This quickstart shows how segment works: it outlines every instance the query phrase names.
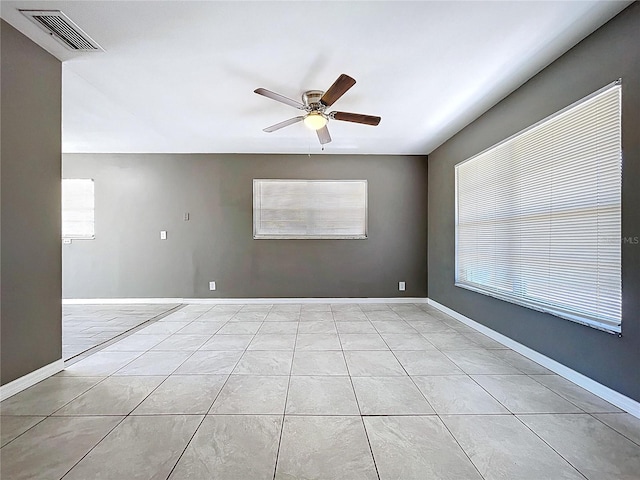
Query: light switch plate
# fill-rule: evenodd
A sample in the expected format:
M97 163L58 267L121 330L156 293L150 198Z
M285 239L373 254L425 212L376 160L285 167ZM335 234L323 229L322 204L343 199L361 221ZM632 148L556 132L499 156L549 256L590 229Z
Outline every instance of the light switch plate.
M401 281L400 283L399 281L398 287L399 291L405 291L406 286L405 283L406 282Z
M211 281L210 283L209 281L209 290L213 291L216 290L216 283L215 281Z

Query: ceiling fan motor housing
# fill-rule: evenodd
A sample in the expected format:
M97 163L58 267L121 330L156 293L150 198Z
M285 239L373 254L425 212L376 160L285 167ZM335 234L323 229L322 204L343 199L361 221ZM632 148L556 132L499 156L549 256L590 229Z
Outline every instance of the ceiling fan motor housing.
M321 105L320 100L324 94L324 92L320 90L310 90L303 93L302 96L303 103L307 106L314 107L317 105Z

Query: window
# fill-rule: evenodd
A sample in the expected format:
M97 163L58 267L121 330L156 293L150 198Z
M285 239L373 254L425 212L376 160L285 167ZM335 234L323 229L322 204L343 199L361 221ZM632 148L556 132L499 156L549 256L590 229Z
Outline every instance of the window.
M95 238L94 225L94 181L91 179L62 179L62 237L66 239L91 239Z
M621 332L621 87L618 81L456 166L456 285L504 300L612 332Z
M276 180L254 179L254 203L253 207L254 221L254 239L362 239L367 237L367 180Z

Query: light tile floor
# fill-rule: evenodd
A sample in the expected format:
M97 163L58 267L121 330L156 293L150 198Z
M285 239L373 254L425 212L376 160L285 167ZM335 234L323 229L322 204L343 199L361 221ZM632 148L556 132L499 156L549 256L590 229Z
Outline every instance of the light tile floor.
M150 320L179 306L178 304L151 304L129 305L82 305L66 304L62 307L63 347L63 359L68 360L108 341Z
M606 402L427 305L344 304L306 305L189 305L73 364L62 372L1 403L0 477L13 480L28 479L270 479L487 479L581 479L604 480L640 478L640 421Z

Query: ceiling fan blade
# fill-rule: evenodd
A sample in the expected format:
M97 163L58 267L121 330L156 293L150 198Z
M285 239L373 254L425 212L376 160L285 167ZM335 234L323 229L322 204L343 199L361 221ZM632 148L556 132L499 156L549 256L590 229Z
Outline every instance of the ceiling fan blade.
M331 142L332 140L327 127L326 125L320 129L316 130L320 143L323 145Z
M253 91L255 93L291 106L297 108L301 110L305 110L305 106L299 102L279 94L263 88L259 88Z
M356 83L356 80L345 74L341 74L338 78L333 84L324 94L320 100L321 103L326 106L330 106L334 103L347 91Z
M382 117L354 113L344 112L340 112L336 111L330 113L330 118L337 120L376 126L380 123Z
M297 116L279 123L275 124L264 129L262 131L270 133L285 127L301 121L304 119L304 116Z

